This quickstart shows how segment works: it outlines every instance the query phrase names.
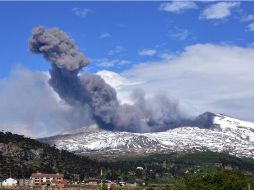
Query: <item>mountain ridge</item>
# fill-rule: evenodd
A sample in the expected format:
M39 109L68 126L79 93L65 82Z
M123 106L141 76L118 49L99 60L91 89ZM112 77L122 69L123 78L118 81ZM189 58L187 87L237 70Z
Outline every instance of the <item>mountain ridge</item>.
M209 112L205 112L193 120L176 123L179 126L162 132L142 133L123 132L115 131L107 131L99 128L95 125L85 128L78 129L66 134L38 139L41 142L56 146L57 148L67 150L74 153L90 156L95 155L105 156L108 157L126 155L137 155L159 153L182 152L210 151L228 153L240 157L252 157L254 154L254 123L240 120L234 118L223 114L217 114Z

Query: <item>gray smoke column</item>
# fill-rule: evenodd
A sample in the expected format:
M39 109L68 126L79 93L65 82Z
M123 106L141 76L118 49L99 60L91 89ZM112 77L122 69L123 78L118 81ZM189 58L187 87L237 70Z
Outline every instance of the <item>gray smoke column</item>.
M51 78L49 82L51 86L55 89L60 96L62 98L71 104L75 103L86 102L88 98L86 90L82 85L77 75L81 69L85 66L89 64L88 60L85 56L81 54L73 41L63 32L56 28L48 29L47 31L44 27L40 26L33 30L32 36L29 41L29 47L30 51L36 54L42 54L47 61L51 62L52 67L50 71Z
M38 54L43 54L46 60L50 61L51 62L61 69L65 69L69 71L73 71L78 70L90 63L89 62L88 59L83 56L79 51L74 42L70 39L68 37L65 33L56 28L46 30L44 27L40 26L36 28L35 28L32 33L32 37L29 42L29 47L31 52Z
M57 28L47 29L41 26L40 26L33 29L32 35L29 41L29 47L30 51L36 54L42 54L46 60L50 62L51 66L49 83L62 99L79 111L83 109L90 111L94 121L102 128L110 130L129 131L135 132L154 131L156 130L155 126L164 126L173 121L179 120L181 114L178 109L178 104L171 101L165 97L162 96L147 100L141 92L135 92L136 101L134 105L120 105L117 96L115 89L110 86L99 76L92 74L86 74L78 75L81 69L89 64L88 59L83 55L80 52L74 41L69 38L65 33Z

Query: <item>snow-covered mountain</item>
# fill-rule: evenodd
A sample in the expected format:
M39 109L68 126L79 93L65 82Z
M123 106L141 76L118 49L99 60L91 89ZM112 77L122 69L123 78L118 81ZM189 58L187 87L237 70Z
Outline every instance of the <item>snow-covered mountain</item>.
M121 155L140 155L152 153L184 152L203 151L209 150L216 152L224 152L241 157L254 157L254 123L243 121L221 114L215 114L207 112L197 117L195 120L178 124L178 128L171 129L164 132L142 133L119 132L108 131L100 129L95 125L72 131L67 134L39 139L42 142L54 145L58 148L67 150L76 153L88 155L100 155L114 157Z

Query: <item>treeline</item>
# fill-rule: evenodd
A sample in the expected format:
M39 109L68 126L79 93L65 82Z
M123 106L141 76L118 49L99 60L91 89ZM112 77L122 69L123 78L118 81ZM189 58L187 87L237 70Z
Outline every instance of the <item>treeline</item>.
M220 171L211 172L205 173L196 174L190 173L192 174L187 174L183 177L177 179L175 185L167 189L174 190L247 190L254 189L254 178L250 176L244 175L242 172L234 170L222 170Z

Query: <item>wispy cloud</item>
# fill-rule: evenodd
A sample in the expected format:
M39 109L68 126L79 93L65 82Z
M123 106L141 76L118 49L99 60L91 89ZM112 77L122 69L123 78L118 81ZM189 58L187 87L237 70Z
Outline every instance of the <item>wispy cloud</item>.
M99 39L101 39L110 38L111 36L111 34L107 32L106 32L104 33L103 33L99 35Z
M113 55L121 53L127 50L122 46L118 45L116 46L111 50L109 51L108 55Z
M154 49L143 49L144 50L141 50L137 53L141 56L153 56L158 52Z
M105 58L101 59L98 59L94 61L98 63L96 65L100 67L104 67L108 68L113 67L120 67L131 63L132 62L128 60L114 59L110 59Z
M250 24L249 23L248 28L250 31L254 31L254 22Z
M174 29L169 30L169 34L170 38L182 41L188 39L186 38L191 38L192 34L189 30L177 27L172 28Z
M192 9L196 9L198 8L197 4L191 1L175 1L173 2L169 2L160 4L159 10L168 12L177 13L181 13L187 10Z
M254 20L254 14L249 14L247 15L242 17L241 21L245 22L252 21Z
M171 51L165 50L167 51L160 52L158 55L158 57L162 59L163 60L170 60L176 57L177 55L177 53L169 52Z
M72 7L72 12L77 16L84 17L88 16L86 15L92 12L92 10L91 9L83 8L74 7L73 9Z
M231 14L232 9L240 6L240 3L238 2L220 2L213 4L204 9L201 14L199 18L201 19L210 20L223 19L230 16Z

